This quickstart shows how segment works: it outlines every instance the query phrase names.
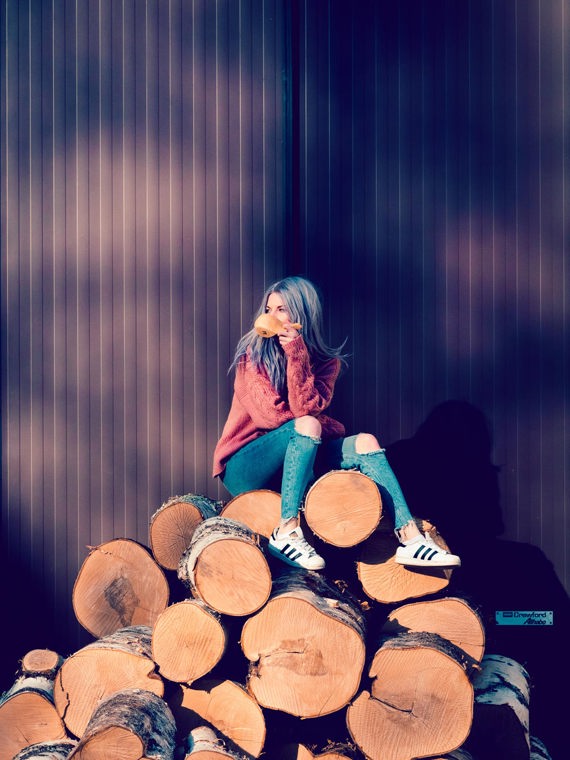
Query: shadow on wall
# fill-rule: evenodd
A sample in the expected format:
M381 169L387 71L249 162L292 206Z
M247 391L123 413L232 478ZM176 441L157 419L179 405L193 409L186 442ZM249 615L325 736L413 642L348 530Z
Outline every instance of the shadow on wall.
M492 438L486 418L480 410L465 401L451 400L441 404L433 410L411 438L398 441L387 447L386 453L404 491L412 512L434 523L453 551L461 555L463 565L454 572L447 593L469 599L479 611L485 627L487 654L500 654L514 659L525 667L531 677L530 732L545 743L554 760L562 758L567 750L565 701L558 696L561 685L570 679L570 668L565 654L567 633L570 625L570 599L551 563L540 549L533 545L500 539L503 529L498 478L499 469L491 460ZM505 626L496 623L496 611L542 611L553 611L553 626Z

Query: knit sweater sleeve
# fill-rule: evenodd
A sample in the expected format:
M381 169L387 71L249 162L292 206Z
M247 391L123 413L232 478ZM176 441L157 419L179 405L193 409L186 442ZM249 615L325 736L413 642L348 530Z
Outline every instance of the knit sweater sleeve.
M280 396L271 384L267 375L256 368L247 360L240 362L236 370L234 389L236 396L256 427L261 430L269 430L280 426L294 417L287 401Z
M340 370L340 363L338 359L331 359L320 363L317 368L313 368L310 357L302 336L298 337L285 346L284 350L287 358L287 381L289 406L294 417L298 417L308 414L317 416L327 409L332 400L336 380Z

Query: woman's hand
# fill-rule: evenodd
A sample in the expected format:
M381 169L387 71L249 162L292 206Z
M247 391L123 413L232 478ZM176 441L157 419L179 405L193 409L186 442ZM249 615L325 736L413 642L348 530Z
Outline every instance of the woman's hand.
M279 331L277 335L279 342L281 346L285 346L297 337L299 336L300 332L294 327L293 327L289 321L284 322L282 327Z

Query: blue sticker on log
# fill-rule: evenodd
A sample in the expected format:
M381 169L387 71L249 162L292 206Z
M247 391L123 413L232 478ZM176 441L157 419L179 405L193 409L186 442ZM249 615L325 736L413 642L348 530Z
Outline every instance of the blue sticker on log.
M547 626L553 626L553 611L495 611L495 618L497 625L506 625Z

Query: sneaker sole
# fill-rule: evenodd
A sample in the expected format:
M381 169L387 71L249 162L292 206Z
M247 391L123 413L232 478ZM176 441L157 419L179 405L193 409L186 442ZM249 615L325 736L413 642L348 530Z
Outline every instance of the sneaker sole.
M298 568L309 570L318 570L323 569L325 565L324 561L317 566L313 567L308 567L296 561L290 559L278 549L277 549L270 544L268 544L268 549L271 555L280 560L291 566Z
M395 557L395 562L402 565L407 566L422 567L427 568L431 567L436 568L441 568L458 567L461 565L461 561L434 561L411 558L401 558Z

